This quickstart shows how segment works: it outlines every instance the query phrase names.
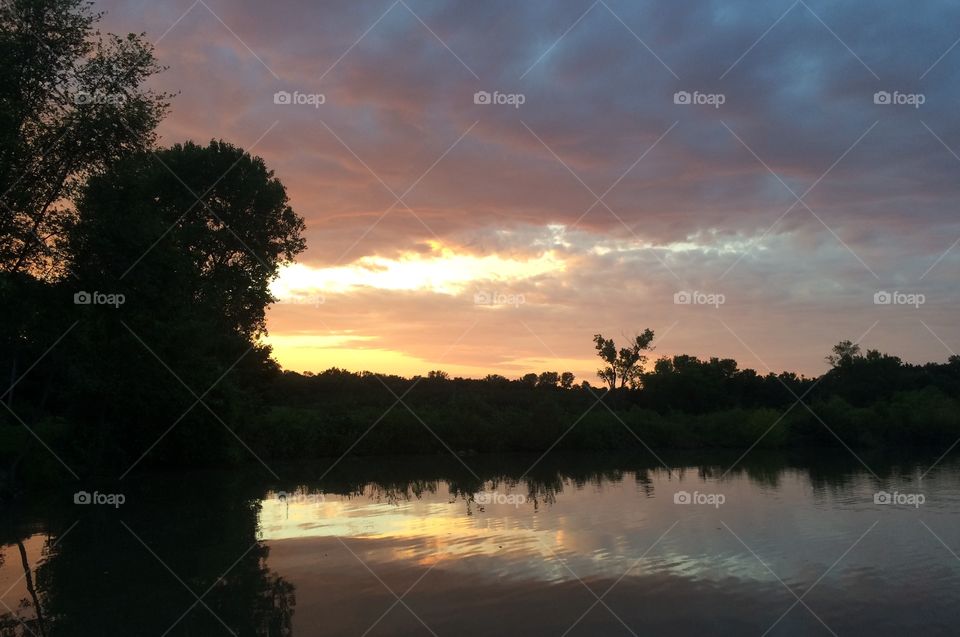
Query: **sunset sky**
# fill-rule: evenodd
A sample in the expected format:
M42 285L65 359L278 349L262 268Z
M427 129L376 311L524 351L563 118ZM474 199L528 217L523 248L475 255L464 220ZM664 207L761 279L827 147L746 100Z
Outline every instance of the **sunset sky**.
M651 327L657 334L655 354L733 357L746 367L820 374L830 345L847 338L916 362L944 359L960 347L957 317L960 222L960 5L875 1L869 8L818 0L661 2L604 0L495 2L255 0L101 0L105 31L145 31L167 69L152 85L178 94L160 131L162 144L223 138L261 156L287 186L294 209L306 219L308 248L274 285L280 301L269 310L269 341L284 368L319 371L333 366L414 375L437 369L464 376L568 370L596 383L593 333L621 338ZM502 103L474 103L483 90ZM891 304L874 303L879 291L890 292ZM697 303L674 303L684 291Z

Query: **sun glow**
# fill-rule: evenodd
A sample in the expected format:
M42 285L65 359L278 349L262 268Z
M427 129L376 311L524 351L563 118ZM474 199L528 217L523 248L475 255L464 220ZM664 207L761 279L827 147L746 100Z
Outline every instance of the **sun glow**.
M524 259L492 255L481 256L458 254L448 248L433 244L433 250L426 254L411 252L394 259L374 256L364 257L348 265L316 268L303 264L293 264L284 268L271 286L271 290L278 299L301 298L326 293L342 293L362 287L390 290L423 290L440 294L455 295L464 292L473 281L516 281L548 273L565 271L565 263L552 251L546 251L536 257Z

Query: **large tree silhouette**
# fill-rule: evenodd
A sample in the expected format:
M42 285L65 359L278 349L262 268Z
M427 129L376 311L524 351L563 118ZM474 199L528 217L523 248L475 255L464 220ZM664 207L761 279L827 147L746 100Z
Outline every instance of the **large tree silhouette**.
M220 140L204 146L189 143L125 159L89 181L78 200L78 221L69 235L70 266L76 278L63 293L62 303L71 305L75 291L122 294L126 302L118 308L93 305L71 306L80 322L66 347L70 362L63 403L75 419L93 424L95 447L114 446L129 463L172 424L184 420L170 436L177 457L223 457L235 442L223 425L233 428L239 418L255 411L255 388L262 384L258 376L273 369L269 348L258 341L265 332L265 308L273 299L268 287L282 266L304 249L303 220L290 208L285 188L261 160ZM187 409L207 388L213 388L197 409Z

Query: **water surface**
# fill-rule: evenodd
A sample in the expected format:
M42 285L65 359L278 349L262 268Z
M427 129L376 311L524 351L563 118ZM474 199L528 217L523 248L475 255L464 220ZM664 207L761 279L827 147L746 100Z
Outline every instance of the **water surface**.
M818 453L797 457L757 454L730 469L737 455L669 456L665 466L652 458L596 456L538 458L371 459L280 470L281 480L255 471L143 477L88 487L126 496L123 505L73 504L73 493L50 493L7 515L4 526L0 588L6 634L87 635L447 635L850 635L955 634L960 622L960 525L960 463L921 454L890 458ZM901 503L877 504L877 492L896 494Z

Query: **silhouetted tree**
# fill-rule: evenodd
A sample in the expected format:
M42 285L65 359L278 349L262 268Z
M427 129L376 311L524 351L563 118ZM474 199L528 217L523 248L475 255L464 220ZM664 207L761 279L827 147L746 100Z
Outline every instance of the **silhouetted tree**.
M835 368L851 364L856 358L860 356L860 346L849 340L844 340L833 346L831 354L827 356L825 360L833 367Z
M265 332L265 307L274 300L268 287L281 268L305 248L303 220L289 207L286 189L261 160L224 141L211 141L206 147L189 142L120 162L103 175L91 179L78 201L79 221L70 236L71 263L80 283L90 289L124 292L133 307L176 307L178 311L204 312L227 329L251 339Z
M79 0L9 0L0 4L0 133L0 186L4 205L0 207L0 272L26 272L49 277L62 273L62 262L57 255L74 214L69 203L89 175L101 172L115 160L152 147L155 127L167 109L167 96L143 88L144 81L161 70L153 56L152 46L139 35L101 37L95 26L101 15L90 12L90 3Z
M650 350L654 335L652 330L646 329L643 333L635 337L628 347L617 349L612 339L606 339L600 334L594 335L594 341L598 356L607 364L602 368L596 373L608 386L612 390L618 388L618 381L620 388L637 386L641 378L643 366L647 359L644 352Z
M560 378L558 372L543 372L537 377L536 387L557 387Z
M139 430L123 430L93 444L99 448L108 443L136 456L158 435L152 430L183 419L169 439L194 454L223 454L232 447L225 428L218 422L201 429L197 421L234 421L251 412L263 374L276 368L260 338L266 331L265 307L274 300L268 287L281 268L304 249L303 220L290 208L285 188L261 160L223 141L201 146L189 142L149 154L138 155L113 164L107 172L91 178L78 201L78 221L68 236L74 276L62 300L81 321L64 350L71 355L64 390L71 417L94 422L99 436L112 424L134 422ZM127 302L117 308L71 304L76 290L123 294ZM212 390L198 410L183 411L208 387Z

